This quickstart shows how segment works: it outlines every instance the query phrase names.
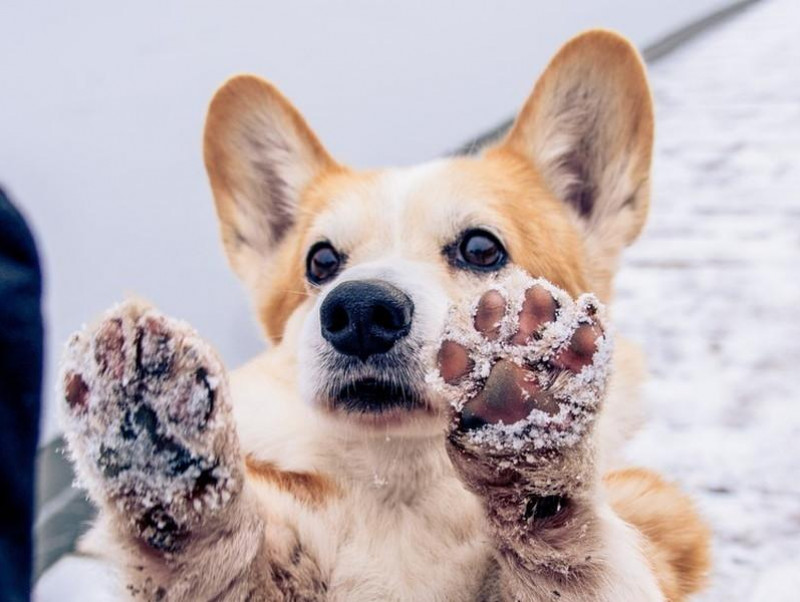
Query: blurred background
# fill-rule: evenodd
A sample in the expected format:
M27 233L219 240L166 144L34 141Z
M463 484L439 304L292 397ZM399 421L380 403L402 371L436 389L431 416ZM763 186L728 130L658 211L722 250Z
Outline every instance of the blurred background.
M129 293L145 297L170 314L187 320L218 348L230 368L240 364L265 346L244 294L225 263L201 156L201 136L206 107L216 87L235 72L252 72L270 78L292 99L336 158L359 167L420 162L479 142L502 126L528 94L539 72L562 42L583 29L598 26L620 30L644 51L651 70L657 113L654 206L650 229L628 256L619 279L619 329L646 347L655 379L647 392L652 424L632 445L632 460L660 468L693 491L716 526L717 572L708 600L780 599L781 591L800 591L800 487L794 482L800 453L796 361L800 359L800 295L796 268L800 253L800 42L800 4L795 0L574 0L565 2L481 1L327 2L141 2L124 4L86 0L67 3L1 2L0 182L18 202L36 233L44 265L47 354L39 501L37 567L42 572L70 550L89 513L81 493L69 487L71 476L57 450L59 427L53 401L58 359L68 334ZM66 600L57 566L38 598Z

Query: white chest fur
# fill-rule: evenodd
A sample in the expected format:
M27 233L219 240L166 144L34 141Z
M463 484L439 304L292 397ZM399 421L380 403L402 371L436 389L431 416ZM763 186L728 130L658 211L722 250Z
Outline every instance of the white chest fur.
M321 473L334 480L340 495L320 508L309 509L269 490L268 486L258 489L265 505L293 522L309 550L313 551L327 579L330 600L354 601L395 600L446 601L473 600L490 569L491 553L485 533L484 515L476 498L466 491L453 472L444 449L444 437L412 441L389 437L341 438L297 398L290 384L270 376L287 373L285 369L278 370L269 353L235 373L232 384L243 451L286 470Z

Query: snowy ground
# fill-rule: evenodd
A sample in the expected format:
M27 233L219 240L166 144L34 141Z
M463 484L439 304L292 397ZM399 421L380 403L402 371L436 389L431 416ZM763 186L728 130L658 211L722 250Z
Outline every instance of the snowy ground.
M657 137L653 206L649 229L628 254L619 280L617 318L621 330L645 346L653 376L646 393L652 416L649 425L629 449L632 460L654 466L680 481L699 501L715 532L715 569L712 586L702 600L800 600L800 308L800 34L800 1L773 0L760 3L656 64L650 71L657 107Z

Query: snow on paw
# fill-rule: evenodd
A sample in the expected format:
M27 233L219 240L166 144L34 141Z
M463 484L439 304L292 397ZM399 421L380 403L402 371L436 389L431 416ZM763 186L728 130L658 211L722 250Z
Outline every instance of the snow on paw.
M240 490L243 477L236 434L231 416L224 369L212 351L188 325L166 317L138 302L127 302L109 311L98 324L72 336L63 363L64 416L66 436L79 479L98 503L109 504L140 538L157 550L172 551L203 521L219 513Z
M466 300L452 308L437 356L437 370L431 378L451 401L454 408L449 440L459 446L484 447L496 452L568 448L580 441L594 420L603 397L610 364L611 346L609 337L602 323L602 308L594 296L587 294L573 300L567 293L543 279L534 279L517 268L492 279L485 292L476 299Z

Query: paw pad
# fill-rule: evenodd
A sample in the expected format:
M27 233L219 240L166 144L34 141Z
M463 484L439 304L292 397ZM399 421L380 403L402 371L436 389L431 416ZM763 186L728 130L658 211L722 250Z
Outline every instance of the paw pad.
M476 301L465 301L452 309L437 356L437 369L433 379L454 403L454 436L466 435L474 443L487 443L499 448L511 446L517 449L530 444L537 448L573 445L593 420L601 399L608 373L611 351L609 338L602 324L602 310L593 295L583 295L575 301L565 292L545 280L532 278L520 270L513 269L497 278Z
M558 404L524 368L505 358L494 364L482 390L463 404L459 426L465 431L495 423L513 424L528 417L534 409L553 415L558 412Z
M495 340L500 337L501 331L501 321L506 312L506 299L498 290L489 290L481 296L474 313L474 318L473 323L476 331L480 332L487 340Z
M85 409L87 405L89 390L87 384L79 374L71 373L66 376L65 383L65 398L70 409L77 412Z
M115 379L121 379L123 375L125 358L123 323L122 319L114 318L104 322L99 328L94 340L94 358L101 372Z
M160 317L146 316L140 325L137 340L137 352L136 361L138 369L147 375L156 376L167 375L172 366L175 349L175 341L164 319Z

